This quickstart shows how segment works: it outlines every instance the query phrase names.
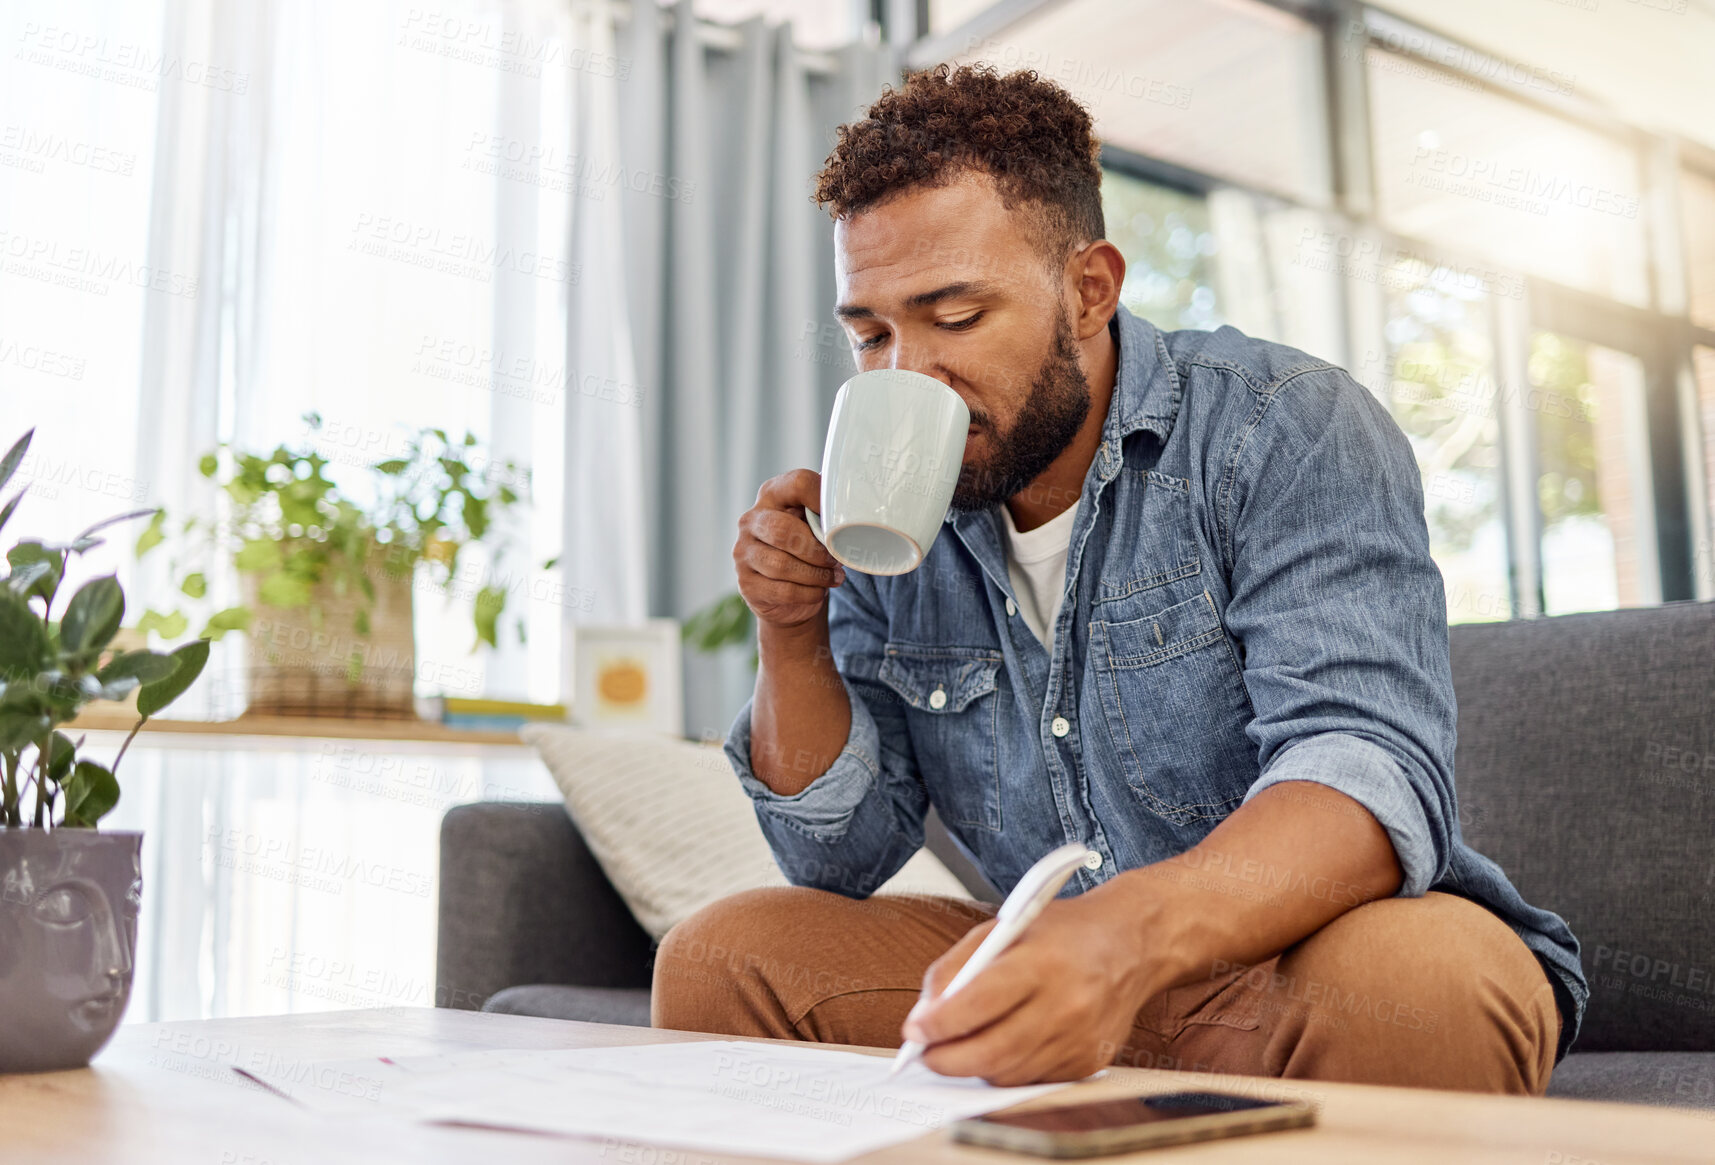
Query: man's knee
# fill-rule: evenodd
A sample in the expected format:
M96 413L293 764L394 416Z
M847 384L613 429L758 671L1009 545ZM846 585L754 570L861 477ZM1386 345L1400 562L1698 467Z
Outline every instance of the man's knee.
M1347 1063L1351 1072L1382 1082L1540 1094L1546 1087L1558 1033L1558 1018L1544 970L1514 932L1485 908L1457 896L1434 892L1420 899L1389 899L1367 904L1342 917L1282 957L1278 973L1289 992L1305 1002L1311 1022L1304 1025L1304 1038L1325 1045L1331 1061Z
M737 994L737 981L767 961L767 950L777 930L772 924L801 902L791 886L748 890L712 902L665 932L655 952L655 973L650 1001L650 1023L659 1028L676 1028L685 1031L724 1031L724 1015Z
M775 885L724 897L688 917L663 935L655 952L655 978L650 999L650 1024L687 1031L720 1031L734 1035L782 1035L785 1007L778 990L802 977L806 961L836 956L840 943L839 909L855 906L836 894L794 885Z

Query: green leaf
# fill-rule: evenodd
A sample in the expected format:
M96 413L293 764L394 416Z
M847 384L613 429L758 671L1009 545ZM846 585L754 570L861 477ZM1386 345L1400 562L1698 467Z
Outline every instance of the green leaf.
M492 647L497 646L497 621L504 607L506 598L504 590L491 586L482 588L476 595L473 606L473 614L478 640Z
M0 461L0 489L4 488L18 468L27 452L35 431L33 427L19 438Z
M27 482L24 487L8 502L0 510L0 530L4 527L19 506L28 490L29 486Z
M0 591L0 678L10 684L22 680L33 680L50 662L51 646L47 629L42 620L23 597L8 591Z
M140 682L135 676L123 676L109 683L103 684L92 676L85 675L82 681L88 698L115 701L122 701L140 686Z
M278 542L266 539L246 540L234 558L234 564L238 570L253 573L277 569L283 561L282 551Z
M146 610L145 614L137 622L136 629L145 635L153 633L166 640L176 639L184 634L189 625L185 615L177 611L164 614L151 610Z
M158 509L142 533L138 537L134 550L135 557L140 558L154 547L164 541L164 525L166 518L165 511Z
M48 768L48 778L56 784L63 782L66 773L70 771L75 757L76 745L61 732L55 731L52 736Z
M408 467L409 462L403 459L392 459L375 464L372 468L381 473L395 476L401 474Z
M93 537L81 537L69 542L43 543L44 549L53 552L75 553L80 554L98 546L105 544L105 540Z
M248 631L253 618L253 613L249 608L242 606L235 606L220 611L211 616L199 638L218 641L229 631Z
M79 589L68 606L60 625L60 642L63 650L74 653L96 650L106 645L117 631L124 612L124 596L116 577L109 575L92 580Z
M181 591L186 595L194 599L200 599L205 597L207 589L206 576L201 573L193 573L186 576L180 586Z
M156 508L145 508L128 512L102 520L83 531L73 541L72 546L83 546L87 541L91 546L98 543L89 542L92 534L116 524L146 515L152 515L161 512Z
M7 553L7 560L15 572L33 563L47 563L50 569L46 574L35 579L24 592L24 596L37 595L51 603L63 575L64 563L64 553L52 550L35 541L25 541L15 545Z
M727 646L745 641L748 636L752 619L751 611L739 593L732 592L696 611L687 618L681 629L681 637L699 651L712 652Z
M367 609L360 608L355 612L354 623L354 629L359 635L368 636L371 630L370 616Z
M198 469L202 476L212 479L219 470L219 461L217 456L213 451L205 454L199 459Z
M144 650L137 650L118 655L96 673L97 678L105 684L126 677L134 677L141 683L148 683L167 678L177 670L180 662L171 655Z
M42 734L48 730L50 723L49 717L37 712L23 710L0 710L0 752L14 752L40 740Z
M25 595L29 593L37 581L49 575L53 566L47 561L38 561L23 566L8 576L6 581L13 592L20 595Z
M278 608L293 608L305 606L310 602L311 586L302 579L283 573L276 573L265 578L259 586L259 598L265 604Z
M139 714L145 718L154 716L182 695L201 674L207 662L211 645L207 639L199 639L183 645L172 653L172 658L178 661L178 667L172 674L160 680L144 684L138 693L137 706Z
M79 761L71 775L61 786L65 794L64 826L76 828L93 828L99 820L116 806L120 797L119 784L110 770L95 761Z
M488 530L487 502L466 493L463 505L463 520L473 539L481 540Z

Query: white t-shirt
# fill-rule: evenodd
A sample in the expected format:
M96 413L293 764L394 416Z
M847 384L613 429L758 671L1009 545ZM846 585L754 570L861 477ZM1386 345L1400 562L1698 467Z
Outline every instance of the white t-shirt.
M1077 509L1075 504L1044 524L1026 532L1018 532L1006 504L999 505L1002 520L1009 578L1016 596L1020 613L1028 626L1052 656L1054 627L1063 596L1069 544Z

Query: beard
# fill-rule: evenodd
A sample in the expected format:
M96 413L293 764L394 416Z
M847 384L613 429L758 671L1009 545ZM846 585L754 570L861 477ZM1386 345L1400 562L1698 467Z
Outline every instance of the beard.
M986 458L963 465L950 507L966 512L986 509L1024 490L1067 448L1086 420L1092 403L1088 381L1082 369L1071 324L1063 311L1058 317L1052 343L1036 373L1029 392L1011 427L1000 433L990 415L972 413L972 423L989 436L990 452Z

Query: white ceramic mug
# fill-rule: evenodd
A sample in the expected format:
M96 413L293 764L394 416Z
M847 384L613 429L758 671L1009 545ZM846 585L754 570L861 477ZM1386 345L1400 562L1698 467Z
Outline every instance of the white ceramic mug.
M815 535L838 561L854 570L877 575L900 575L921 564L942 526L960 474L969 426L969 409L955 391L930 376L906 370L882 369L861 373L845 382L835 398L821 468L821 512L806 510L806 519Z

